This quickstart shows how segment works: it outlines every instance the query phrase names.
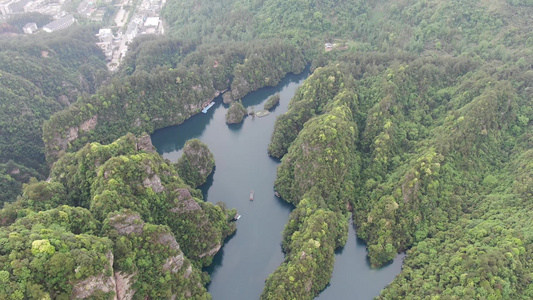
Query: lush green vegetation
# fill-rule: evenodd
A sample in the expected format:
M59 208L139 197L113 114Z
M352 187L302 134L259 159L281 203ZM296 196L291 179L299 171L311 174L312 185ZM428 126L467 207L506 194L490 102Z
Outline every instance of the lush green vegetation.
M520 212L518 203L531 199L531 173L524 150L530 148L531 123L528 117L532 108L527 86L533 82L527 72L502 79L509 69L480 64L468 58L415 58L408 55L397 54L388 56L370 55L364 59L351 54L337 58L340 63L316 70L299 90L291 102L289 112L278 119L269 150L271 154L286 153L279 168L276 188L283 198L298 205L300 199L308 197L321 199L333 209L343 209L347 205L342 202L328 202L329 194L348 193L344 197L352 206L359 236L367 241L371 264L378 266L394 258L396 253L417 245L407 254L406 265L400 276L383 294L384 299L425 295L429 298L443 293L450 296L479 298L488 296L517 298L528 289L528 281L518 281L513 278L527 275L527 254L519 264L525 268L522 272L503 261L488 262L479 258L482 252L489 257L512 252L510 241L516 242L514 247L527 253L527 222L517 222L529 209ZM322 130L324 139L335 135L326 121L333 107L350 114L360 130L357 141L347 145L328 142L325 152L311 142L310 131L314 128L316 140ZM354 184L347 187L328 186L328 180L336 173L327 173L317 176L321 181L314 181L313 173L323 172L329 169L344 174L341 166L336 166L332 158L345 158L348 153L362 157L346 169L355 175ZM499 210L518 213L509 223L501 224L502 230L489 239L485 234L477 236L464 228L488 225ZM273 275L278 287L288 286L288 273L286 265L296 258L288 255L285 263ZM279 296L280 291L267 284L265 298ZM448 267L452 257L458 257L457 268ZM294 290L284 289L288 298L296 295ZM327 269L331 263L323 262L317 268ZM296 230L291 220L285 230ZM298 286L305 286L306 278L302 276ZM337 78L343 78L337 87L333 84ZM470 251L465 247L472 243L476 246ZM376 75L366 73L370 66ZM489 274L486 267L496 265ZM390 64L390 59L403 61ZM324 88L329 78L330 88ZM424 250L417 250L421 242ZM338 179L331 183L346 182ZM322 96L313 91L323 91Z
M109 142L128 132L139 134L143 132L152 132L157 129L180 123L201 110L204 103L208 103L221 91L230 88L233 99L239 99L249 92L264 86L275 85L289 72L300 73L306 64L298 47L279 40L269 40L237 45L219 45L215 47L203 47L188 55L175 67L170 61L168 66L153 66L149 72L145 71L152 62L143 63L143 69L135 69L131 75L114 77L110 84L99 89L95 95L84 97L67 109L56 114L44 124L43 133L48 159L50 163L56 160L62 151L70 151L79 149L89 141Z
M280 98L279 92L278 94L277 92L276 94L270 97L265 104L263 109L266 110L270 110L272 109L279 104Z
M247 41L257 39L277 37L293 40L306 45L306 50L313 47L309 41L311 39L338 36L349 36L353 34L355 28L367 19L359 16L365 13L370 5L363 1L356 2L341 0L334 3L320 0L289 1L273 0L255 0L251 1L233 0L225 0L221 1L207 0L199 1L187 0L183 1L168 1L163 10L162 15L170 27L171 34L184 40L199 43L209 43L229 40L236 41Z
M182 122L224 90L226 101L236 101L257 88L276 85L288 72L299 73L309 61L314 72L291 101L288 113L278 119L267 153L282 159L275 187L282 197L296 206L282 235L286 260L267 280L262 299L312 299L327 285L333 267L334 249L345 244L349 213L353 213L358 235L367 242L370 262L377 267L391 260L399 251L409 251L402 272L382 293L380 298L525 299L533 298L531 255L533 248L530 203L533 198L532 149L533 32L530 19L533 9L529 0L463 1L376 1L170 0L162 11L170 37L143 36L134 42L120 71L100 87L108 75L104 70L103 56L93 44L90 30L78 28L53 35L1 40L0 50L0 201L14 200L25 182L23 195L0 211L0 297L16 299L31 298L65 298L74 292L71 283L119 272L130 279L138 297L167 298L172 296L209 298L203 287L207 280L197 268L207 264L235 225L229 222L235 211L201 201L201 194L187 185L202 182L186 159L174 166L153 153L146 138L137 139L130 135L106 146L92 142L110 142L128 132L139 134ZM24 15L2 27L2 32L16 32L25 19ZM91 296L102 299L115 292L103 286ZM49 174L44 161L45 151L51 167L50 182L40 181ZM324 51L324 42L333 43L331 51ZM108 253L116 254L111 264Z
M286 254L285 262L268 278L261 299L311 299L321 291L327 284L333 270L335 248L342 246L346 242L347 224L345 216L341 213L336 213L328 209L323 199L304 198L293 212L283 234L283 247Z
M45 178L48 172L45 162L44 145L42 139L42 124L53 114L73 103L82 92L94 92L95 88L106 75L104 60L101 51L94 44L94 37L92 31L81 28L76 28L67 34L53 34L46 37L36 36L31 39L23 38L1 39L0 46L0 132L2 138L0 142L0 202L13 201L20 192L22 183L28 182L30 177ZM16 23L18 18L11 21Z
M110 215L104 223L103 228L105 235L110 237L115 243L114 253L115 257L114 268L122 276L132 282L129 293L134 294L134 298L143 298L148 297L156 299L169 299L178 296L199 299L211 299L204 286L208 282L208 277L192 265L190 260L184 256L172 232L167 226L155 225L143 222L139 215L127 210Z
M348 222L348 209L354 200L356 183L359 173L360 161L359 154L354 151L358 134L357 125L354 121L351 108L358 99L353 93L345 92L337 95L324 109L325 113L309 120L292 143L282 161L275 184L275 189L283 198L296 206L284 231L283 249L287 254L285 262L268 279L262 298L267 299L293 298L308 299L315 297L327 284L333 268L335 248L345 245ZM326 70L317 70L307 81L315 83L324 81L332 85L337 79ZM314 84L304 84L297 94L311 94L308 89ZM277 124L281 124L281 117Z
M191 258L205 257L204 262L208 263L213 255L205 255L214 248L219 247L222 240L235 229L234 224L226 224L227 215L233 217L234 213L220 206L215 206L197 199L202 195L194 191L190 192L177 173L176 167L165 162L159 155L152 153L137 153L139 148L153 152L149 137L146 135L138 139L129 135L109 145L89 144L76 153L66 153L55 165L51 172L52 176L66 188L67 195L65 204L85 207L90 209L101 220L111 212L127 208L139 213L144 220L153 223L168 225L174 232L181 232L176 237L186 255Z
M197 139L193 139L186 142L186 143L183 149L183 154L177 162L177 169L185 183L195 188L198 187L206 182L207 178L211 173L215 165L214 155L211 153L206 145Z
M0 253L1 270L0 275L0 298L5 299L69 299L73 289L72 283L81 281L90 277L108 273L112 268L112 264L106 256L112 250L112 243L108 238L95 236L97 229L97 224L88 211L82 208L63 207L37 213L29 210L25 212L26 216L20 218L14 223L6 227L0 227L0 238L1 242ZM104 300L104 292L99 297Z
M244 118L248 113L247 109L242 105L241 101L237 101L231 103L229 108L226 113L225 117L227 125L228 124L233 124L240 123L242 122Z
M147 135L137 138L130 134L109 145L90 143L78 152L63 155L53 167L49 181L32 181L24 186L24 194L15 202L6 204L0 212L0 262L2 266L0 295L4 299L94 297L102 300L123 290L137 297L170 298L173 294L204 299L210 298L204 287L209 278L198 269L210 263L225 238L235 230L235 223L231 222L236 212L227 208L202 201L200 192L184 184L177 171L177 167L164 161L154 150Z
M347 93L353 94L349 103L353 119L359 129L358 139L348 151L361 157L361 161L349 169L356 172L355 192L349 197L359 236L367 241L371 264L378 266L394 258L397 252L410 249L402 273L380 296L384 299L409 298L432 299L436 297L506 299L530 298L529 265L530 226L528 220L528 200L532 199L531 182L532 171L529 157L532 107L530 87L533 83L533 73L529 70L532 38L524 17L533 12L521 3L519 10L502 1L488 3L455 1L444 3L421 1L408 4L394 3L387 8L368 15L370 22L361 28L368 30L352 42L345 40L340 43L349 47L343 53L338 46L314 58L315 72L300 89L291 102L289 112L278 119L269 149L271 156L283 157L275 187L283 198L298 205L298 200L310 197L307 184L319 185L315 198L324 197L323 185L331 175L319 177L323 182L314 183L310 173L299 176L310 163L314 165L313 171L333 165L327 155L313 156L316 149L300 142L309 134L308 129L331 111L330 106L341 107L346 104L334 104L336 98ZM270 277L262 297L312 298L306 277L296 277L287 267L296 259L288 254L285 263ZM295 227L292 217L285 231L306 231L305 227ZM329 269L330 263L322 261L316 269ZM386 29L377 33L368 26L377 26ZM291 280L300 288L287 289ZM330 151L343 149L331 143ZM452 20L448 16L462 16Z
M49 23L53 20L52 16L42 14L34 12L25 13L12 15L11 15L7 22L2 24L1 29L0 27L0 32L7 33L12 33L23 34L23 28L27 23L34 22L40 28Z

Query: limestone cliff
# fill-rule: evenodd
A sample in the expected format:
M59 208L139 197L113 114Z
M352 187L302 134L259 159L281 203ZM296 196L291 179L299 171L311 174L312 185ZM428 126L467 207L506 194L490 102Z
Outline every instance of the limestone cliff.
M196 298L210 298L206 291L200 270L194 267L181 251L180 246L168 227L146 223L141 219L140 215L129 210L125 210L118 213L112 214L106 221L104 226L110 236L115 236L116 252L122 254L116 261L114 267L115 271L113 276L116 287L116 300L132 299L134 295L138 298L146 298L153 294L168 295L168 299L173 295L189 295Z

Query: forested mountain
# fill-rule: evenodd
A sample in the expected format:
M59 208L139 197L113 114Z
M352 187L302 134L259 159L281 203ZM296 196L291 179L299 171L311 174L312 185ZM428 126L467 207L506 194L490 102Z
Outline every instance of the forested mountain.
M108 145L92 143L77 152L64 155L53 167L49 181L34 181L24 186L24 192L15 203L7 203L0 213L2 226L0 230L0 275L0 299L47 298L91 298L105 299L117 295L122 298L135 297L168 298L177 295L202 299L210 298L204 287L208 279L199 269L203 266L209 264L225 238L235 230L235 223L231 221L237 211L202 201L200 192L184 184L175 166L166 162L156 153L147 135L137 138L130 134Z
M405 261L406 266L398 278L383 294L384 299L422 295L451 295L476 298L489 295L516 298L529 289L527 281L514 281L513 276L526 278L530 247L528 222L515 222L530 211L517 208L531 200L532 168L527 149L531 149L531 123L526 116L531 114L531 95L527 89L533 82L524 72L511 79L502 79L502 74L495 70L485 70L466 58L419 58L404 56L401 63L388 64L398 56L375 56L367 62L351 55L344 55L336 65L317 69L291 101L289 113L278 119L269 151L284 154L275 187L282 197L298 206L285 230L287 245L300 239L309 226L301 219L300 206L305 206L305 219L324 210L334 213L347 225L346 202L352 207L358 235L367 241L371 264L378 266L394 258L398 251L410 250ZM310 251L299 248L299 255L287 257L287 264L294 269L284 271L284 265L269 279L264 295L266 299L284 297L308 298L326 285L322 278L309 279L310 268L317 271L332 267L331 258L327 262L317 257L331 257L331 250L324 247L320 255L315 254L314 263L303 268L301 255ZM500 260L489 261L488 257L503 256L513 248L517 251L513 256L521 270ZM362 79L360 71L369 61L382 72ZM344 119L335 110L341 111L354 121L349 129L338 123ZM335 236L338 224L321 228ZM502 227L500 232L487 231L489 224ZM448 266L451 257L457 257L457 269ZM335 94L318 93L325 85ZM307 290L316 281L322 282L318 289ZM495 213L506 218L492 222ZM487 260L481 260L480 255L486 252ZM292 276L298 284L286 280ZM472 285L484 281L483 287ZM420 242L425 246L417 253ZM513 221L503 222L508 216Z
M313 241L320 245L321 238L305 235L313 227L312 216L326 211L342 213L348 201L353 211L358 235L367 241L370 261L376 267L394 258L397 252L409 249L403 271L381 294L382 299L447 297L456 298L530 299L533 288L529 282L532 228L527 220L532 193L533 170L530 157L533 107L532 35L530 22L531 6L502 3L461 2L432 3L420 2L413 5L394 4L387 8L376 3L373 22L388 31L388 38L379 38L379 32L360 41L370 41L370 47L360 48L357 41L349 48L365 52L333 51L318 56L314 63L319 67L292 99L288 113L278 119L269 149L271 156L283 157L275 187L283 198L297 205L285 230L286 262L269 278L262 297L266 299L293 298L311 298L324 288L332 267L331 249L321 246L313 249ZM347 112L358 126L341 129L338 115L331 115L335 108ZM353 176L355 184L348 187L336 187L338 176ZM339 225L329 224L321 229L336 237ZM345 153L362 160L354 165ZM296 243L302 239L309 241L305 248ZM352 138L356 139L351 146L344 144ZM371 53L371 49L379 49L381 53ZM351 131L353 137L342 136Z
M99 89L96 94L83 97L73 105L51 117L43 126L43 135L49 163L53 163L64 150L70 151L78 149L89 141L109 142L129 132L138 134L181 123L192 115L200 112L204 104L208 103L222 92L232 88L227 94L233 99L240 99L249 92L265 86L274 86L289 72L300 73L305 66L305 60L299 48L281 40L276 39L237 44L222 44L214 46L201 46L194 52L187 55L176 65L169 61L164 67L155 62L149 62L139 57L140 66L133 71L131 75L117 76L107 85ZM161 45L169 45L164 40ZM151 52L149 44L147 53ZM126 68L134 68L126 64Z
M234 210L201 201L201 194L185 183L199 185L204 177L191 164L195 161L212 165L208 150L202 159L185 158L176 166L153 153L147 139L124 134L139 134L180 123L201 110L202 105L224 91L226 100L238 100L251 91L277 84L288 72L298 73L310 62L313 73L292 98L288 112L277 120L268 153L282 159L274 189L295 207L282 235L286 261L267 279L261 299L312 299L328 284L333 268L335 249L345 244L350 213L354 216L358 236L367 242L371 265L380 266L394 258L398 252L408 251L401 274L377 297L383 299L527 299L533 298L532 270L533 240L530 211L533 198L533 3L526 0L467 1L463 0L370 1L274 0L168 0L162 12L168 37L143 36L132 43L120 70L100 86L107 76L89 30L79 29L45 39L5 39L0 46L0 135L0 183L4 201L19 198L0 212L0 294L7 299L81 297L105 298L122 293L117 284L126 282L126 290L142 298L209 298L204 286L208 279L201 271L234 228ZM91 291L84 285L93 280L103 284ZM26 185L21 196L17 190L32 177L38 178Z
M0 189L0 202L13 201L20 192L22 182L28 182L29 177L46 178L48 171L45 162L44 145L42 139L42 124L54 113L66 108L83 93L93 93L98 85L107 75L103 54L95 44L92 30L77 28L66 34L54 34L48 37L38 36L32 39L20 38L0 39L0 46Z

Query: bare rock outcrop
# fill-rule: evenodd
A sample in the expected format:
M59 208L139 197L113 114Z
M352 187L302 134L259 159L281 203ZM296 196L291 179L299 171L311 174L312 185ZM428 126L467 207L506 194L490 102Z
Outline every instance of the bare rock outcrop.
M150 187L153 191L157 193L161 192L165 190L165 188L162 184L161 179L158 174L155 173L149 163L144 166L145 171L148 175L148 177L143 180L143 186L147 188Z
M181 254L171 257L169 257L165 262L163 266L163 270L169 271L173 273L177 273L181 268L183 264L184 260L184 256L180 253Z
M93 130L96 126L98 122L98 115L94 115L89 119L84 122L77 127L70 127L66 132L64 137L58 132L54 133L52 142L47 146L47 150L53 157L57 157L61 152L66 150L70 142L76 140L79 136L80 131L88 131Z
M150 153L156 153L155 147L152 144L150 136L147 134L143 134L137 138L136 146L136 150L141 150Z
M175 207L171 208L170 211L174 213L184 213L191 212L199 210L201 210L201 206L194 200L190 193L188 189L182 188L184 189L180 189L176 190L178 197L178 202Z
M82 131L88 131L92 130L96 127L98 120L98 115L95 115L88 120L84 122L79 126L79 130Z
M168 246L171 249L176 250L180 250L179 244L177 242L174 236L170 233L163 233L158 235L157 241L159 244Z
M86 299L93 295L97 291L101 291L105 293L111 292L115 292L116 286L115 280L113 276L105 276L104 273L96 276L92 276L81 281L74 285L72 291L71 295L71 299Z
M131 300L136 291L136 290L132 289L131 287L134 282L133 279L134 278L136 274L129 274L121 272L115 272L114 275L115 280L116 284L116 295L115 299L118 300Z
M111 224L117 231L120 235L128 235L134 232L136 235L140 235L143 233L144 223L141 218L138 214L118 214L110 217Z
M207 252L203 253L198 256L201 258L207 256L212 256L216 254L220 249L221 248L221 244L216 244L212 249Z
M145 178L143 181L143 186L147 188L150 187L153 191L157 193L161 192L165 190L165 187L162 185L160 177L156 174L153 175L153 176Z
M105 293L114 292L116 291L116 282L114 276L106 276L104 270L101 274L95 275L87 278L74 284L71 295L70 299L86 299L92 296L95 292L100 291ZM106 269L112 269L114 259L113 255L110 250L106 255L109 263L106 267Z

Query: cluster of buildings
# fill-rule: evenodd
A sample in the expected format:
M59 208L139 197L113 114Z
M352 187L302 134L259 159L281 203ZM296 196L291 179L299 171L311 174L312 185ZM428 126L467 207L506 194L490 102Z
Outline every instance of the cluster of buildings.
M49 33L60 30L65 29L69 27L77 21L73 16L72 14L68 14L58 19L47 24L42 27L42 30ZM38 27L36 23L32 22L26 24L23 28L23 32L27 34L31 34L35 33L38 29Z
M112 70L117 68L128 49L128 45L140 34L164 34L160 15L161 9L167 0L142 0L137 3L133 0L102 0L106 2L115 1L114 6L118 9L114 19L114 26L100 29L97 36L99 40L97 44L103 51L109 63L108 67ZM0 0L0 19L5 18L10 15L31 12L38 12L42 14L53 16L54 20L40 29L35 22L27 23L23 28L24 33L32 34L40 30L49 33L67 28L77 22L73 14L69 14L61 9L66 0ZM76 8L77 17L96 22L101 22L106 11L106 7L100 7L101 1L91 0L83 0Z
M62 9L63 4L68 0L0 0L0 19L13 15L24 13L33 12L41 13L41 14L53 16L54 21L42 27L42 30L46 32L52 32L67 28L76 22L76 20L72 14L69 14ZM98 7L96 2L92 0L84 0L77 6L77 12L80 17L89 19L90 21L101 22L106 11L106 7ZM31 22L25 25L23 28L24 33L31 34L38 30L36 23ZM104 0L104 2L110 2L114 0Z
M98 7L96 2L92 1L84 0L79 4L77 8L77 12L80 16L88 19L95 22L101 22L106 11L106 8L102 7ZM110 3L110 0L105 1Z
M97 45L101 48L109 62L108 66L110 70L115 70L118 66L126 54L129 45L139 34L163 34L164 31L159 14L166 0L142 0L134 9L133 13L124 10L124 7L134 0L122 0L121 6L115 17L116 31L114 36L112 28L102 28L97 35L99 39Z
M97 35L99 42L96 44L101 48L105 55L107 60L111 62L114 69L119 66L118 65L127 52L128 44L132 42L134 38L140 34L163 34L163 29L160 18L158 16L148 17L137 16L128 24L124 33L120 30L115 37L111 28L102 28Z
M155 16L153 17L138 17L133 20L128 24L125 35L128 43L131 43L135 37L139 34L160 34L162 29L160 18Z
M44 31L49 33L60 30L65 29L69 27L76 22L76 19L70 14L68 14L50 23L49 23L42 27Z
M138 34L163 34L163 29L159 16L162 6L165 2L165 0L143 0L137 8L136 13L127 26L125 33L126 38L127 42L131 42Z
M66 0L0 0L0 14L5 18L11 15L13 15L31 12L35 12L52 16L55 20L43 26L42 30L49 33L69 27L77 21L72 14L68 14L61 8ZM26 24L23 28L24 33L31 34L35 33L39 29L36 23L31 22Z
M16 14L31 12L37 12L42 14L54 16L58 16L62 14L61 6L65 3L66 0L0 0L0 15L5 16Z

